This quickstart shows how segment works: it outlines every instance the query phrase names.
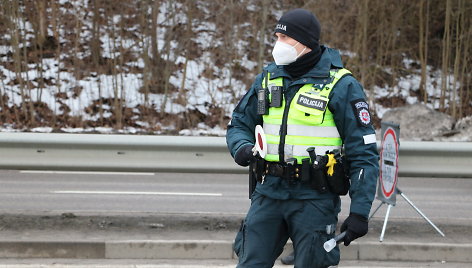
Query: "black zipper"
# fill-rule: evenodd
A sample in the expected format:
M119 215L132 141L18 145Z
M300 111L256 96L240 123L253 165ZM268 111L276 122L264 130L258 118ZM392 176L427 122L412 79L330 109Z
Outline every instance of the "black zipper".
M280 132L279 151L279 160L282 164L285 161L284 156L284 152L285 142L287 131L287 121L290 105L291 99L289 102L287 98L285 99L287 100L286 102L283 115L281 128Z

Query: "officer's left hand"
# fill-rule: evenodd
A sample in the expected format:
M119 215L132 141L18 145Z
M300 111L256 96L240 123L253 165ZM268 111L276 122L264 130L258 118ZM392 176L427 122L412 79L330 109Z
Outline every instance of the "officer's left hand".
M360 215L354 213L350 213L350 214L343 223L340 230L342 232L346 231L346 234L344 238L344 245L347 246L354 240L367 234L368 230L368 220L364 217Z

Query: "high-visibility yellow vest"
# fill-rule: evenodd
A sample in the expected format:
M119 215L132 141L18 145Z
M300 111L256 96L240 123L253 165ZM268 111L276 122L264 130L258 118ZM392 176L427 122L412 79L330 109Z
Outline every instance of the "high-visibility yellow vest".
M263 127L267 142L267 152L265 160L274 162L285 161L290 158L296 158L299 165L303 159L309 157L308 152L305 150L310 147L314 147L318 155L323 154L327 151L331 151L342 147L342 140L336 127L332 113L328 109L329 98L328 97L335 84L344 76L351 73L348 69L334 69L330 71L330 82L324 85L314 84L306 84L301 87L295 95L289 106L286 107L286 101L284 97L281 107L270 107L268 115L263 115ZM283 87L283 77L271 79L268 72L262 82L262 86L267 85L270 93L270 88L273 86ZM283 156L279 149L280 143L284 143L283 150ZM284 119L284 113L285 109L289 109L287 114ZM286 125L286 134L283 128L284 120ZM267 77L269 79L266 84ZM269 93L269 100L271 96Z

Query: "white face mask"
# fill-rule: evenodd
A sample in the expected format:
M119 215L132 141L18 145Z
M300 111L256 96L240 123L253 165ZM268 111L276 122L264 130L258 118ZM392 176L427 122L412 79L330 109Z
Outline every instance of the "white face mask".
M295 62L299 55L301 54L305 51L306 47L303 50L300 54L298 54L296 48L295 48L299 43L299 42L294 46L292 46L286 43L279 41L277 41L273 49L272 54L276 65L287 65L291 63Z

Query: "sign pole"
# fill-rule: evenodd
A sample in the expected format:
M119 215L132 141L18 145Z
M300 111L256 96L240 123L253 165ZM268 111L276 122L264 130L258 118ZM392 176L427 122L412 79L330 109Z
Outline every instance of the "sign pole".
M384 222L383 226L379 240L381 241L379 242L383 242L383 240L387 224L391 208L392 208L392 205L390 204L388 204L387 212L386 213Z

